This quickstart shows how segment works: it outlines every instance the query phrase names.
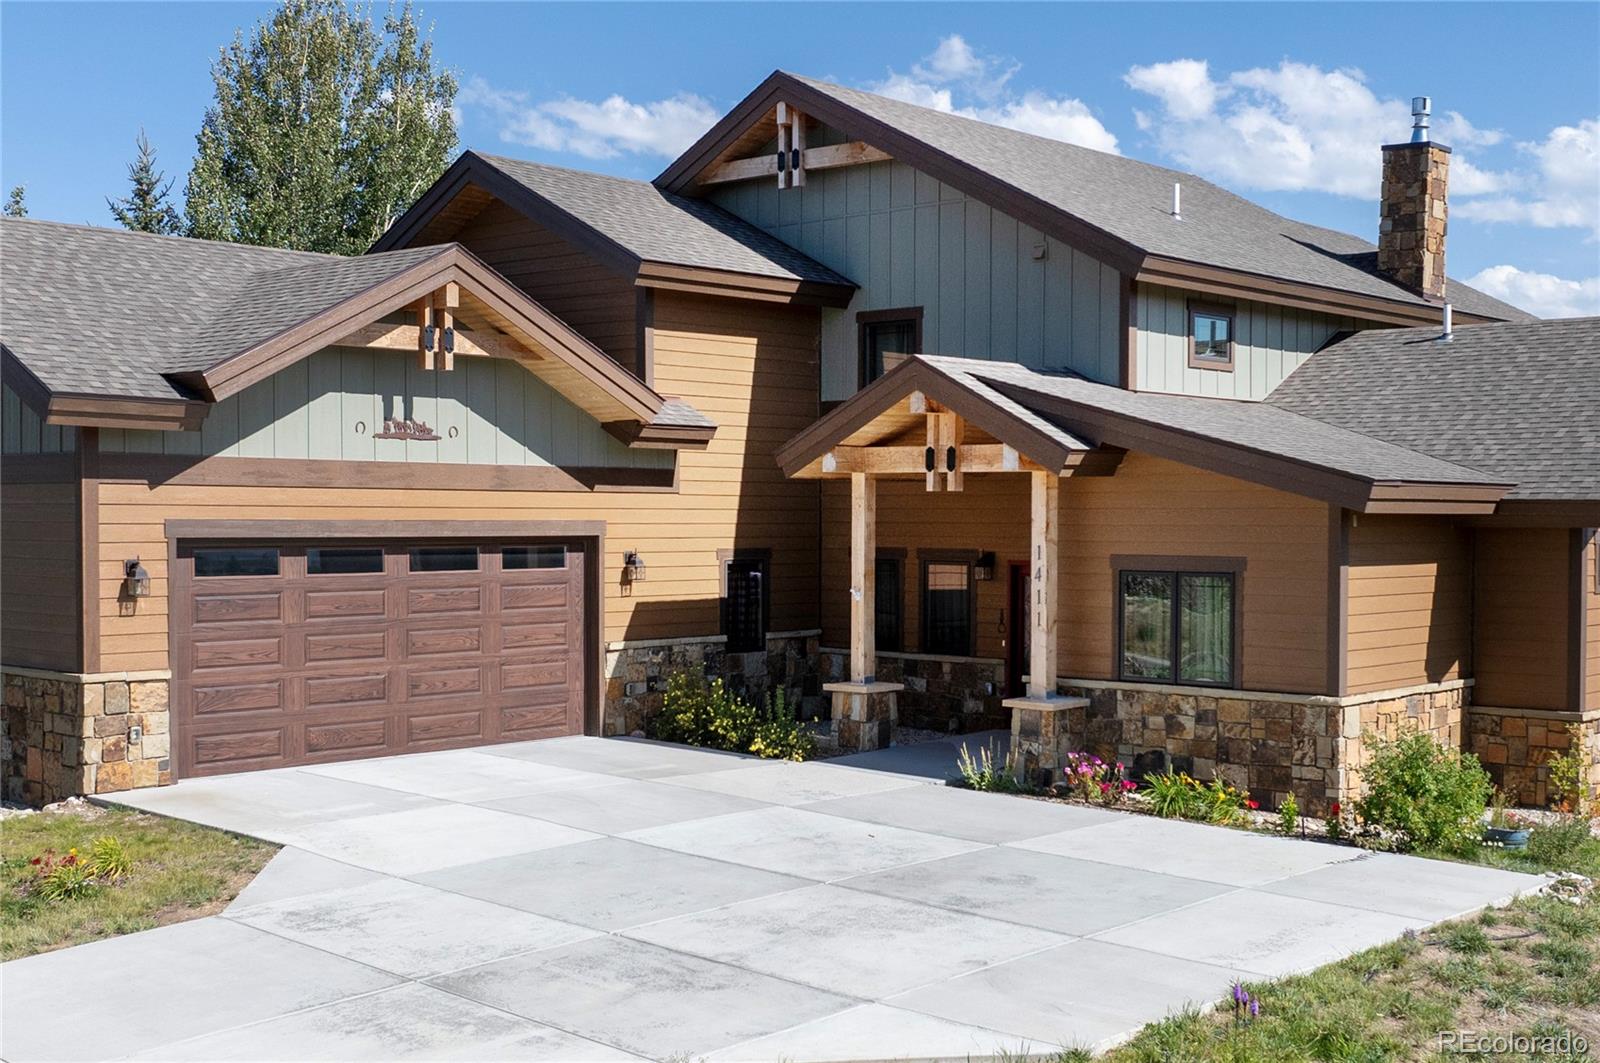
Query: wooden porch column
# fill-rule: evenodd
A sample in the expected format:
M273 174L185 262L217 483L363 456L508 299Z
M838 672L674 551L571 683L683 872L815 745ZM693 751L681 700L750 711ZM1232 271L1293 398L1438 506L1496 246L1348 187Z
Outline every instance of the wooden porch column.
M1027 691L1029 698L1049 698L1055 694L1058 654L1059 545L1058 540L1060 479L1054 473L1040 471L1031 473L1031 568L1033 600L1031 604L1030 663Z
M875 537L876 481L870 474L854 471L851 475L851 592L850 679L855 682L873 682L876 662L875 633Z

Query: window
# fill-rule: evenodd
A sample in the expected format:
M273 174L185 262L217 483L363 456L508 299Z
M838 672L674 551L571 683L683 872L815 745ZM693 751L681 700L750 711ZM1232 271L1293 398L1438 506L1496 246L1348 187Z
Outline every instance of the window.
M414 547L410 549L410 571L415 573L476 570L478 566L478 553L475 546L456 546Z
M923 578L921 643L923 653L957 656L973 655L974 602L970 561L924 561Z
M723 602L724 633L727 638L727 651L733 653L765 651L768 613L767 566L765 559L735 558L725 561L725 592Z
M903 649L903 563L899 558L880 558L875 561L875 593L874 610L875 646L880 651L898 652Z
M195 577L274 576L279 575L279 551L272 547L229 547L197 549L193 551L193 568Z
M566 567L566 547L559 545L552 546L531 546L507 547L502 550L502 569L507 570L540 569L557 569Z
M1234 684L1236 603L1234 572L1122 571L1119 576L1119 677L1126 680L1143 680L1225 686Z
M1189 307L1189 366L1193 368L1232 370L1234 364L1233 353L1233 337L1234 311L1228 307L1207 304L1191 303Z
M886 370L885 355L904 355L919 352L922 342L922 307L911 308L860 312L857 316L859 335L859 362L858 385L863 387L882 376Z
M306 565L308 575L336 575L381 573L384 569L384 557L382 547L342 548L319 548L313 547L306 550Z

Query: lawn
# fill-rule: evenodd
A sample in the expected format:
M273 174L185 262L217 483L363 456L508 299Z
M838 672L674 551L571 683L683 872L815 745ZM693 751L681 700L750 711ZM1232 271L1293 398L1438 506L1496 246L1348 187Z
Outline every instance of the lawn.
M1593 1052L1600 1039L1600 900L1592 895L1581 902L1543 895L1367 951L1309 974L1244 987L1262 1003L1258 1019L1235 1020L1231 1002L1209 1014L1189 1013L1148 1026L1128 1043L1100 1058L1111 1063L1277 1063L1300 1060L1363 1061L1431 1059L1473 1054L1465 1039L1452 1048L1440 1040L1449 1030L1480 1037L1559 1038L1566 1033L1571 1051L1563 1051L1559 1039L1544 1052L1512 1051L1494 1055L1495 1059L1552 1061L1593 1058L1575 1043L1581 1037ZM1074 1063L1091 1058L1083 1051L1060 1054L1057 1063Z
M11 816L0 822L0 959L7 960L218 913L247 884L276 851L275 846L204 827L130 811L85 806L78 810ZM31 887L37 871L30 861L49 850L64 858L72 848L86 855L95 840L107 835L118 839L133 865L127 876L96 887L86 896L63 900L44 900Z

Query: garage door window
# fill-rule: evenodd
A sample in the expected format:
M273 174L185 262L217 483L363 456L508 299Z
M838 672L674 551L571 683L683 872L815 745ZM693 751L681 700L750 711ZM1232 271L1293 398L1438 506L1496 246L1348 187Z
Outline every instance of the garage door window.
M279 572L279 554L277 548L265 547L231 547L196 549L193 553L194 576L201 577L276 576Z
M507 547L502 550L502 568L506 570L547 569L557 569L566 567L566 547L558 545L553 546L531 546Z
M362 548L329 548L309 547L306 552L308 575L343 575L380 573L384 571L384 554L380 547Z
M478 550L471 546L440 546L436 547L415 547L410 550L410 568L412 572L472 571L478 568Z

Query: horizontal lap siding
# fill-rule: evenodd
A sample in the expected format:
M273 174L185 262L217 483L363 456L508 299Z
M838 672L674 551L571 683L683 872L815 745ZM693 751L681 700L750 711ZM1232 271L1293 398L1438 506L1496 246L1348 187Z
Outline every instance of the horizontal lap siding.
M815 626L816 546L816 488L782 480L772 456L775 447L816 418L816 312L662 295L657 304L656 364L660 391L683 398L718 421L718 435L707 451L680 453L679 493L479 491L161 486L109 483L101 485L100 604L103 670L167 668L167 580L164 523L167 519L426 520L603 520L607 522L604 574L606 640L703 636L720 630L718 550L738 545L773 550L774 630ZM129 616L116 600L121 558L142 555L153 579L152 594ZM647 578L625 589L621 580L622 556L627 550L639 550L647 565ZM778 382L788 389L790 403L776 408L750 399L750 388ZM701 369L702 349L716 349L714 374Z
M1478 529L1475 547L1475 574L1474 703L1489 706L1561 710L1570 707L1567 675L1570 562L1570 533L1566 528Z
M1241 586L1243 684L1252 689L1315 693L1324 689L1326 667L1327 509L1322 503L1139 454L1129 454L1113 477L1073 477L1063 481L1060 532L1061 672L1074 677L1109 679L1116 675L1112 555L1226 556L1247 558ZM1006 604L1009 563L1027 561L1029 536L1029 486L1025 475L968 475L962 494L928 494L917 480L880 483L877 522L879 547L907 547L905 643L914 650L918 631L916 548L962 548L996 553L996 580L977 584L977 655L1004 657L1000 620ZM824 490L824 638L831 646L848 643L848 487L831 483ZM1015 637L1015 624L1006 616L1006 631Z
M80 630L78 493L76 484L0 484L0 654L6 664L77 672L81 668L81 636Z
M1358 516L1349 536L1348 688L1351 693L1385 690L1455 679L1465 675L1471 647L1471 541L1468 531L1440 520L1367 514Z

